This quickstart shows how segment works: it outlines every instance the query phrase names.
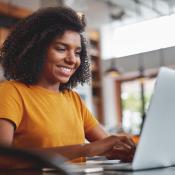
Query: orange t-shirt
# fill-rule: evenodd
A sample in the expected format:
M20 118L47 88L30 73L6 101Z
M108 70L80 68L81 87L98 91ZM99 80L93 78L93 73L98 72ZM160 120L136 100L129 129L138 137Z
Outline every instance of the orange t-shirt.
M15 81L7 81L0 84L0 118L4 118L10 120L15 124L16 128L14 133L14 137L13 144L15 147L30 148L45 148L77 144L83 144L85 141L85 133L94 127L98 124L97 120L91 114L80 97L77 93L71 90L66 90L62 92L54 92L38 86L33 85L29 86L19 82ZM83 161L83 159L81 158L74 161L76 162Z

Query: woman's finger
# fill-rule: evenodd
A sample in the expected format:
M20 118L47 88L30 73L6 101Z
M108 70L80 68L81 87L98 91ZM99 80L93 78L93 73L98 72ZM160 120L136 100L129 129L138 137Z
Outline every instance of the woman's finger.
M133 148L137 147L136 146L132 139L128 136L119 136L120 140L125 143L129 145Z

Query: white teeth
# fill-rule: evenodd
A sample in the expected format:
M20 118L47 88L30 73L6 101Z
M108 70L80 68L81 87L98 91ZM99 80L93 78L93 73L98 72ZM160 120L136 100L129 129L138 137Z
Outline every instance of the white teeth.
M60 67L62 71L66 73L70 73L71 71L71 69L69 68L64 67Z

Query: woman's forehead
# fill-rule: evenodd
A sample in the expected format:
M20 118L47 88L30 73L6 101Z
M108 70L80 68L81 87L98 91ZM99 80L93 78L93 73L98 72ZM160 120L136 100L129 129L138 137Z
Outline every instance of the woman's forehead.
M64 35L58 36L56 37L53 42L55 43L59 43L59 42L63 43L61 42L66 43L75 44L81 46L81 40L80 33L73 31L68 31L70 30L66 31L62 34Z

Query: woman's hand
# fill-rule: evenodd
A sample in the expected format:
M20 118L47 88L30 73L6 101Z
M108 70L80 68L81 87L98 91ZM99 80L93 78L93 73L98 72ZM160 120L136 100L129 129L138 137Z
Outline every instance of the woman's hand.
M136 147L134 141L133 143L132 139L126 136L118 136L119 141L120 139L121 144L120 144L113 146L113 148L108 152L106 157L109 159L117 159L115 158L119 159L124 162L131 162L133 158L135 151Z
M131 138L130 138L126 136L119 136L113 135L104 139L90 143L88 146L88 155L91 156L105 156L109 159L118 159L122 161L127 162L132 161L135 151L135 145Z

